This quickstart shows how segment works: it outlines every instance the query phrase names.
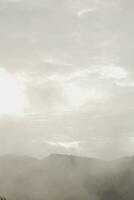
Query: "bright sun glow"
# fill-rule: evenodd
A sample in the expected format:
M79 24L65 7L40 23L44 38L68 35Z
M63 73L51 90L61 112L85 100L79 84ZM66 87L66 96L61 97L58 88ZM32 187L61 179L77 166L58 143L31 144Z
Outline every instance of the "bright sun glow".
M13 76L8 74L5 70L0 70L0 115L5 114L17 114L21 115L25 106L26 102L26 96L24 94L22 86L19 85L17 81Z

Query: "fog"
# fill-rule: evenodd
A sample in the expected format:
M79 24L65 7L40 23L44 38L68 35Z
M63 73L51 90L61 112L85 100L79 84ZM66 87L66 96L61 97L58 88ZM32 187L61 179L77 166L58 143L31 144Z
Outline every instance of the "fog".
M134 12L134 0L0 0L0 184L0 200L113 200L134 200L133 188L134 184L134 125L133 121L134 115L134 47L134 30L133 26Z
M31 200L32 199L63 200L72 200L76 199L81 200L108 200L106 199L115 200L123 200L127 199L132 200L134 197L133 187L134 183L134 170L133 166L134 162L134 157L128 157L112 161L104 161L91 158L71 156L64 155L58 154L54 154L41 160L30 157L22 156L18 156L8 155L0 157L0 177L1 183L0 192L1 196L5 196L7 200L8 199L27 199Z

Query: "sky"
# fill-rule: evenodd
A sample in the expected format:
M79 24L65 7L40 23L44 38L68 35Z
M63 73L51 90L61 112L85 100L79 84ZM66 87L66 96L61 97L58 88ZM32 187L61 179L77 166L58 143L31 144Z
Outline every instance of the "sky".
M86 156L107 159L111 159L122 156L134 155L134 125L133 121L134 115L134 40L133 36L134 32L133 22L134 14L134 0L23 0L0 0L0 105L0 155L7 154L15 154L33 156L41 158L53 153L72 154L80 156Z

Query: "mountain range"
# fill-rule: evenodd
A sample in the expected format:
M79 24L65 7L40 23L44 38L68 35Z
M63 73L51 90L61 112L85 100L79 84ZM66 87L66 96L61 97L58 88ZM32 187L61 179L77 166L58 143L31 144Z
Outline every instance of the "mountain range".
M79 157L71 155L53 154L41 160L30 157L25 156L7 155L0 157L0 194L10 200L75 200L134 200L134 157L126 157L122 158L112 161L105 161L97 159L84 157Z

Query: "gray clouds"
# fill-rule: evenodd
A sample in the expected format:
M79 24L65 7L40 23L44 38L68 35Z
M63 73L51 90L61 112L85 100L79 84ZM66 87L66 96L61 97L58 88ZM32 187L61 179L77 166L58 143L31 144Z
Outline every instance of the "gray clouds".
M27 97L28 102L24 110L23 116L5 116L1 115L0 122L0 140L4 142L1 148L1 153L15 153L28 154L38 156L43 156L54 152L101 157L105 157L117 155L132 154L134 150L132 147L133 141L133 112L134 108L133 103L134 97L133 62L133 12L134 6L132 0L126 1L117 0L115 1L96 1L86 0L72 1L68 0L64 1L58 0L37 0L39 1L23 0L18 1L0 0L0 22L1 26L0 35L0 68L10 75L20 84L24 86L23 94Z

